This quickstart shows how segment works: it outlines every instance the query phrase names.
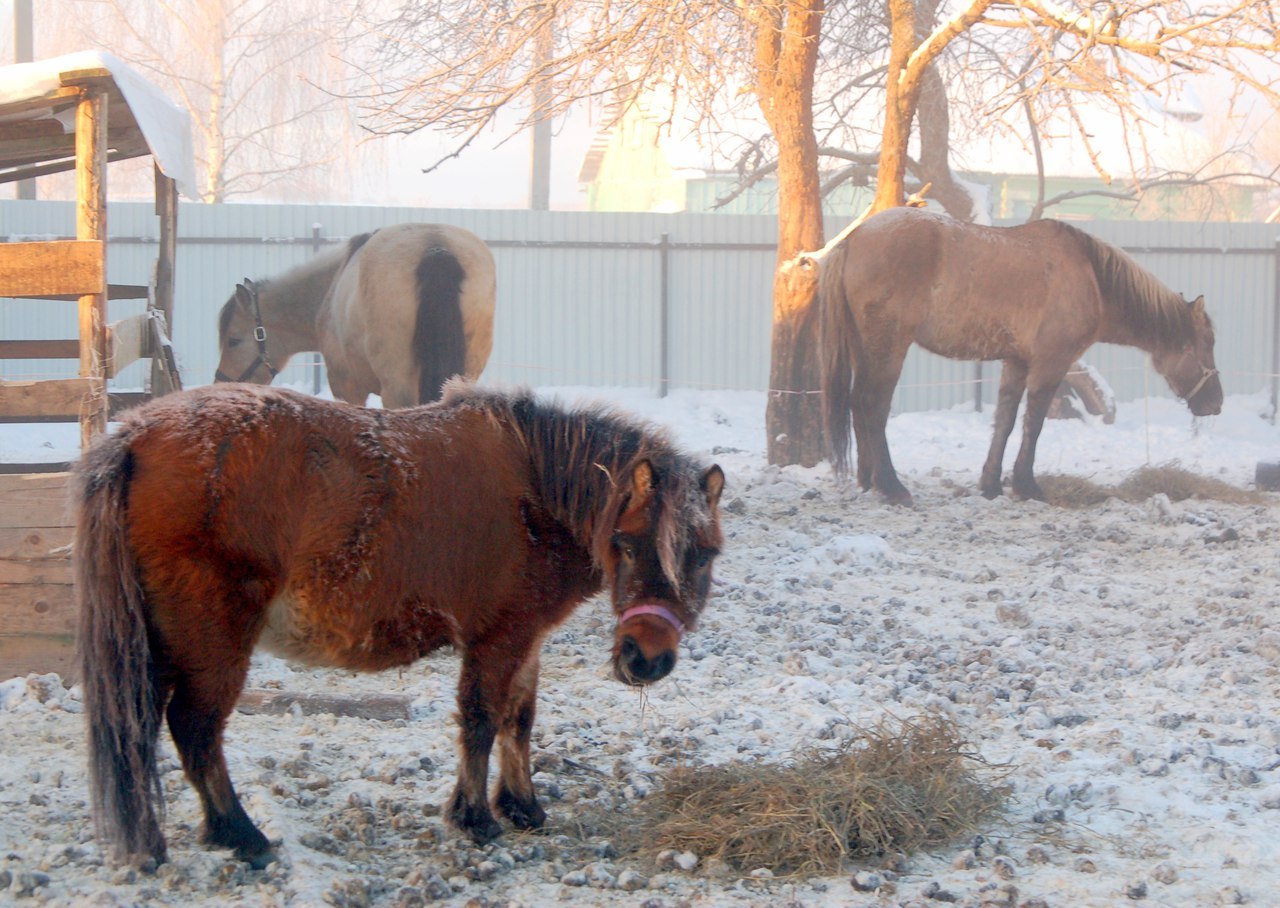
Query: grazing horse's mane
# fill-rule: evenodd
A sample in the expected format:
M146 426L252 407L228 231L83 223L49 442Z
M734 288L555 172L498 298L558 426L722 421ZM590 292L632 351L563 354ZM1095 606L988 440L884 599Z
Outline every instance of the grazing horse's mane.
M527 453L543 503L555 518L579 535L578 542L589 551L597 568L601 566L618 516L627 504L628 479L636 465L645 460L651 465L658 489L657 542L662 568L672 584L678 584L682 569L677 557L687 543L687 535L710 522L705 493L699 487L697 469L677 450L663 430L631 420L604 406L565 409L539 402L527 389L510 395L486 390L456 379L446 385L442 405L474 407L515 429Z
M1192 309L1180 295L1163 284L1122 250L1068 224L1056 222L1081 245L1092 265L1102 295L1122 321L1136 334L1147 337L1161 347L1180 347L1192 342L1195 337L1196 327Z

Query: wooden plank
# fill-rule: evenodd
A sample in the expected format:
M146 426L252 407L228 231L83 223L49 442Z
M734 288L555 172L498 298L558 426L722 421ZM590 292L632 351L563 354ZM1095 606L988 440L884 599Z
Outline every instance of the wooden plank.
M9 528L64 527L71 525L68 501L68 486L65 473L33 477L29 474L25 482L21 481L24 477L0 477L4 484L0 489L0 523Z
M0 583L0 635L43 634L73 634L78 624L78 612L76 605L73 584L55 584Z
M0 463L0 475L11 474L59 473L68 471L73 464L69 461L59 461L57 462L8 462ZM4 419L0 419L0 423L6 422Z
M70 554L70 546L74 537L74 528L70 526L52 527L35 527L29 528L0 526L0 559L7 559L33 561L62 560L68 559ZM4 523L4 517L0 517L0 523Z
M324 714L388 721L411 718L410 707L413 698L405 695L371 695L349 696L307 693L262 689L248 689L243 692L236 708L241 712L251 714L283 715L297 708L303 715Z
M106 374L108 378L114 378L120 371L148 354L150 317L146 312L120 320L107 327L107 349Z
M55 671L61 676L65 685L70 686L79 678L74 636L69 634L10 635L0 634L0 680L25 676L31 673L43 674Z
M43 339L41 340L0 340L0 359L6 360L15 359L79 359L79 339Z
M45 416L79 418L84 411L88 401L94 398L96 389L99 395L104 383L102 379L77 378L36 381L12 381L0 380L0 417L24 417Z
M113 283L108 285L108 300L132 300L149 298L150 292L150 287L146 285ZM75 301L79 300L79 294L29 294L20 298L56 301Z
M26 560L12 559L0 559L0 584L35 585L53 584L58 585L71 585L73 581L71 561L68 557Z
M6 243L0 243L0 296L19 297L100 292L105 282L105 243L99 239L79 239Z

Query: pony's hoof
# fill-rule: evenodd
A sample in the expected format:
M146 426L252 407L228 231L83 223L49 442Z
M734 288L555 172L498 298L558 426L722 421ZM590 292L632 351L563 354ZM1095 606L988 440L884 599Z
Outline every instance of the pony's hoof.
M456 828L470 838L478 845L485 845L499 837L503 830L485 804L476 805L467 802L460 796L455 795L447 814L448 821Z
M495 806L516 828L524 830L540 829L545 825L547 814L536 799L522 800L518 798L506 788L502 787L495 798Z

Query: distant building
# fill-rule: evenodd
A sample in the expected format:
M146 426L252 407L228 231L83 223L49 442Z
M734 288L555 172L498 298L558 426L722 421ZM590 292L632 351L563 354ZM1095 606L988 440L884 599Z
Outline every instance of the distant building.
M584 160L578 178L587 195L587 211L712 212L743 214L771 214L777 212L777 181L771 176L740 192L738 174L673 163L663 124L642 101L598 133ZM1151 186L1135 201L1095 193L1120 192L1126 183L1118 179L1109 185L1097 176L1081 171L1079 155L1072 159L1069 152L1049 161L1049 168L1070 175L1046 176L1045 198L1067 193L1081 194L1048 208L1046 216L1067 220L1262 221L1276 206L1272 188L1258 181L1222 181L1210 185ZM1037 175L972 170L957 172L957 177L973 185L978 203L987 202L990 220L1021 221L1029 218L1037 198ZM824 210L830 216L855 217L871 202L873 191L867 187L844 184L824 200ZM1175 128L1196 117L1181 112L1168 118Z

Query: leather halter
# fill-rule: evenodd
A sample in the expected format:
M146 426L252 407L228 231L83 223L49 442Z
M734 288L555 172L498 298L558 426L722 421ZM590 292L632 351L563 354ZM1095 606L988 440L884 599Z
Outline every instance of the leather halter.
M259 354L239 377L234 378L224 373L219 369L215 371L215 380L225 382L245 382L261 367L265 366L273 380L280 372L274 367L267 354L267 334L262 318L257 287L251 281L244 284L252 304L251 310L255 323L253 335Z
M1190 401L1204 386L1209 380L1219 374L1218 368L1211 368L1204 366L1194 354L1193 349L1189 347L1183 352L1183 358L1189 356L1193 356L1195 363L1201 370L1201 377L1191 389L1191 390L1181 397L1183 400Z
M1185 396L1184 400L1189 400L1195 396L1204 386L1210 379L1218 375L1219 371L1215 368L1208 368L1197 362L1202 371L1201 378Z
M665 606L655 603L645 603L634 605L624 611L618 618L618 624L620 625L631 619L640 615L652 615L665 621L675 629L678 635L683 635L686 626L682 620L670 609Z

